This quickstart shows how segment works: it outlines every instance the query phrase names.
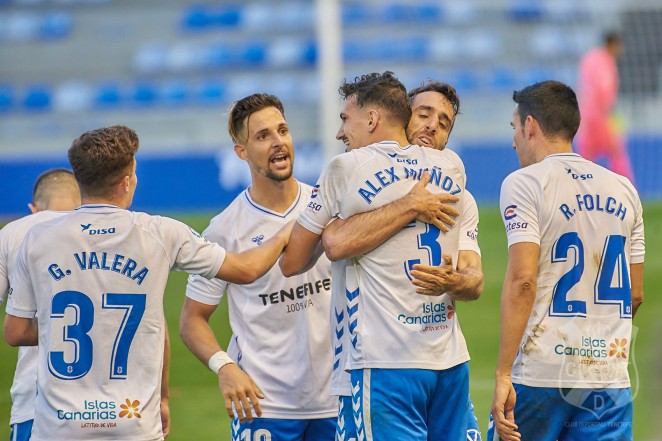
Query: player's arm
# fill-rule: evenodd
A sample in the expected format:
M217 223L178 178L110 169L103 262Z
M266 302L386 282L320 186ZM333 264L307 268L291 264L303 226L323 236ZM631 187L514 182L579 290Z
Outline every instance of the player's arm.
M170 356L170 341L167 323L164 320L165 332L164 355L162 376L161 389L161 402L160 409L163 434L166 438L169 434L171 421L170 417L169 400L169 378Z
M530 242L520 242L509 246L508 263L505 280L502 290L499 351L494 399L492 405L492 413L497 433L506 441L512 441L519 440L521 436L517 431L517 426L515 422L514 410L516 397L512 382L512 367L532 310L537 290L537 270L540 248L538 244Z
M644 263L639 263L637 264L631 264L630 267L631 288L632 308L632 313L633 317L634 317L639 307L644 301L643 285Z
M181 314L179 331L183 341L195 356L206 365L215 368L220 365L216 373L221 391L224 397L226 410L229 417L234 419L233 405L237 412L238 418L242 421L252 422L253 418L251 410L251 404L257 417L262 416L262 411L258 400L265 397L261 391L249 376L240 369L222 350L209 323L209 319L218 305L209 305L198 302L187 297ZM213 360L226 360L223 362L214 362Z
M420 220L434 225L444 232L448 231L448 225L452 226L456 222L452 219L457 217L459 213L450 203L458 202L458 198L447 193L435 194L429 192L425 188L429 181L430 173L426 171L419 181L406 196L391 203L371 211L352 216L347 219L336 219L327 226L322 235L322 241L327 257L333 261L349 258L365 254L375 249L403 228L414 219Z
M27 318L14 316L8 313L5 318L4 327L4 331L5 339L10 346L34 346L38 345L38 327L36 318Z
M443 264L439 266L431 266L419 264L414 265L410 273L413 278L412 283L417 286L416 293L426 295L437 296L447 293L453 300L464 301L471 301L476 300L480 297L483 287L483 277L481 257L475 250L459 250L457 270L454 266L450 256L443 255Z
M275 235L261 245L241 253L235 253L230 251L226 251L226 255L222 265L215 277L237 284L247 284L252 283L268 272L278 259L281 253L288 243L292 229L293 220L278 231Z
M306 272L317 262L323 251L320 240L320 235L312 232L297 222L292 229L292 234L289 242L282 254L279 264L282 273L285 277L289 277Z

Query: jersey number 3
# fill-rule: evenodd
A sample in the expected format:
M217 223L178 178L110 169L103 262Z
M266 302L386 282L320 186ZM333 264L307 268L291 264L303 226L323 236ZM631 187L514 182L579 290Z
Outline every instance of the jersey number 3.
M91 370L93 359L93 342L89 335L94 323L94 306L92 301L86 294L76 291L63 291L58 293L53 297L51 307L51 318L64 318L66 309L71 309L74 315L73 324L65 325L62 331L63 341L73 345L73 357L68 357L72 361L66 361L64 351L50 351L48 360L50 373L58 378L65 380L72 380L84 377ZM102 309L120 309L125 311L114 341L111 358L110 379L126 379L129 350L132 342L145 310L146 294L126 294L108 293L103 295Z
M442 249L438 240L440 233L439 228L432 224L424 223L425 231L417 236L418 242L418 249L427 251L428 261L427 265L434 266L439 266L442 262ZM405 272L410 281L412 279L410 272L415 264L421 264L421 259L410 259L404 262L404 266ZM413 226L416 221L409 225Z
M631 290L630 288L629 272L626 260L625 247L626 237L619 235L611 235L606 238L598 266L597 276L594 285L594 304L619 305L621 318L632 318ZM586 317L586 302L581 300L567 300L569 290L580 281L584 270L584 248L581 240L576 232L570 232L562 235L553 246L551 259L552 263L567 262L570 249L574 250L574 266L561 277L554 288L552 304L550 306L549 315L571 317L575 316Z

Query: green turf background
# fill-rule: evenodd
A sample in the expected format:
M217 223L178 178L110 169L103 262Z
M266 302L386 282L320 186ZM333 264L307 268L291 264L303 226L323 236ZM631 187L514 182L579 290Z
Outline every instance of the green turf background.
M638 331L631 357L635 366L631 366L634 399L634 438L639 441L650 441L662 439L662 430L658 429L655 421L662 413L662 343L654 336L662 334L662 300L658 292L662 284L662 203L644 203L644 215L646 228L645 301L634 321ZM485 286L481 299L476 302L462 304L458 307L461 324L472 356L471 367L471 394L481 429L485 435L488 413L492 398L493 379L498 347L499 301L507 257L505 232L496 206L483 205L480 211L480 231L479 242L482 250ZM214 375L187 350L178 335L178 319L184 296L186 274L171 273L165 296L166 314L170 329L172 344L172 355L170 376L172 429L169 441L209 440L229 440L229 420L225 412L223 401ZM0 420L8 423L11 403L9 394L16 358L16 349L0 343ZM211 319L221 343L225 346L230 334L227 318L227 304L225 300ZM213 213L204 216L172 215L200 231L204 230ZM9 439L8 425L4 433L0 430L0 438Z

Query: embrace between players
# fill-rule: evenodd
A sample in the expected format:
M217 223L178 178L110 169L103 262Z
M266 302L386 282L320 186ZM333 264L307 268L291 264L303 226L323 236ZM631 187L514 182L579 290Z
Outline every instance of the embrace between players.
M189 349L216 374L232 424L231 440L475 440L481 437L469 395L469 354L459 324L455 301L473 301L481 295L483 278L477 238L478 209L466 186L464 166L458 155L445 147L459 109L459 99L451 85L431 81L408 93L391 72L367 74L339 87L343 102L338 137L348 150L332 159L313 188L293 179L294 150L282 103L272 95L254 94L232 104L228 126L236 154L248 164L253 182L200 235L175 220L128 211L137 185L136 166L137 136L130 128L115 126L85 133L71 144L69 155L82 206L32 222L22 233L12 233L13 253L5 272L11 285L4 336L11 345L39 345L37 398L32 403L34 423L12 418L12 430L34 440L134 439L159 441L169 430L167 375L169 357L162 298L170 269L190 272L179 332ZM508 268L503 289L500 352L490 434L507 440L606 439L632 439L632 412L627 363L632 317L643 297L643 226L640 201L630 182L572 153L571 143L580 121L574 91L560 83L548 80L514 93L514 146L522 167L503 182L501 204L509 245ZM226 352L219 345L208 320L227 291L232 337ZM584 356L572 353L587 337L618 346L600 365L583 364ZM610 398L600 409L590 407L592 393ZM594 199L602 197L604 208L596 211ZM593 176L590 180L572 179L581 174Z

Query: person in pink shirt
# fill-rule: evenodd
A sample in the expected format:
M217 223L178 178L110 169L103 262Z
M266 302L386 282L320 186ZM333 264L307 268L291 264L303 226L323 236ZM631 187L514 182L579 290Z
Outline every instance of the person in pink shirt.
M603 46L593 49L584 55L580 61L578 84L578 96L581 118L581 122L578 134L578 145L579 153L587 159L593 161L602 156L606 156L609 168L615 172L626 177L634 184L634 179L624 139L617 126L613 117L613 111L617 102L619 77L616 62L623 49L620 37L617 33L610 32L605 35Z

